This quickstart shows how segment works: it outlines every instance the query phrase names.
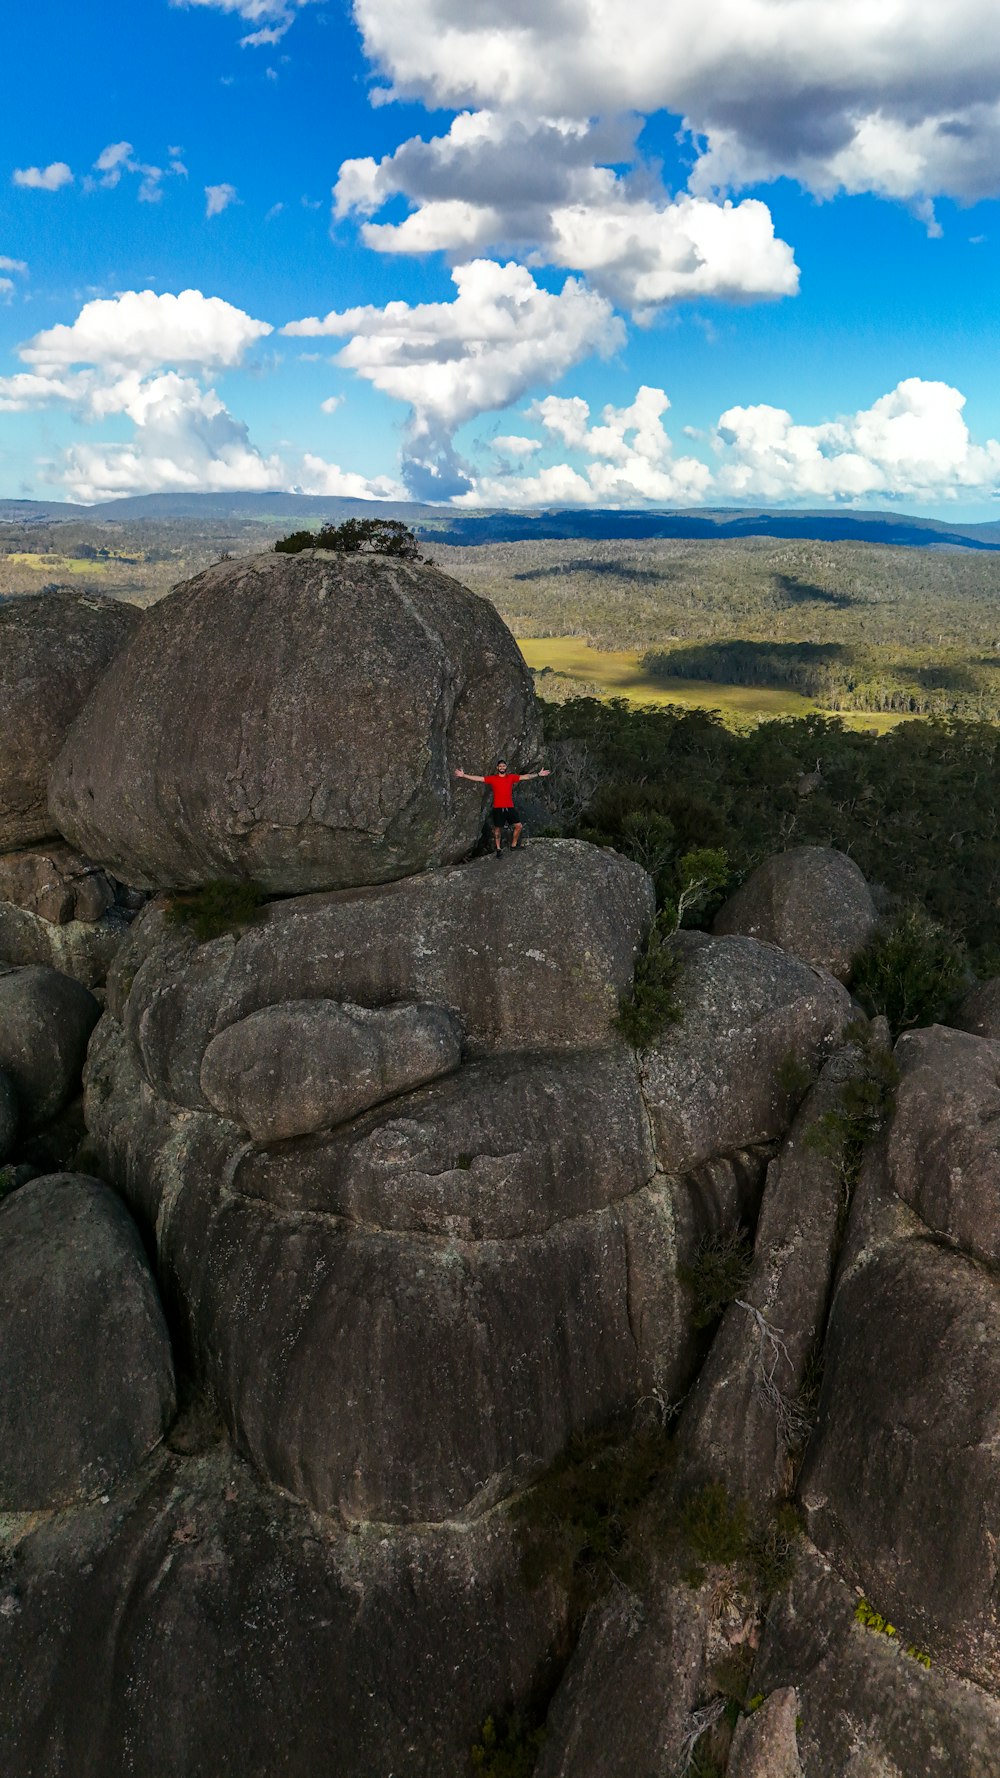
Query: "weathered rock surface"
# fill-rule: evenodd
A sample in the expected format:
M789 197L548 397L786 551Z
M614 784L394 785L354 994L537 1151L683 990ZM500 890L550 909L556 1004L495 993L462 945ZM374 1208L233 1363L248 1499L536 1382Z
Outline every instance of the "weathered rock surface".
M20 598L0 605L0 736L0 849L33 844L56 831L46 805L50 768L71 725L101 674L136 627L139 615L134 608L108 598L62 591Z
M101 1012L92 994L77 982L52 969L40 967L6 968L0 963L0 1067L14 1083L25 1129L37 1130L59 1114L78 1091L88 1041Z
M778 1594L771 1608L751 1686L776 1697L792 1686L799 1696L797 1742L804 1778L995 1778L1000 1737L1000 1703L985 1692L942 1671L935 1660L930 1672L907 1653L903 1631L890 1639L855 1622L856 1595L808 1543L804 1543L790 1588ZM884 1611L876 1595L872 1606Z
M684 1293L676 1280L673 1186L656 1174L633 1064L626 1051L485 1060L374 1111L326 1137L300 1140L262 1152L216 1116L173 1110L136 1076L126 1042L109 1017L95 1038L88 1067L91 1129L105 1163L147 1225L155 1225L161 1277L198 1367L220 1402L238 1443L265 1475L322 1510L338 1510L351 1520L435 1520L477 1510L520 1473L554 1457L574 1431L595 1425L651 1389L678 1390L688 1381L694 1350Z
M0 854L0 900L27 911L52 924L61 925L69 921L93 922L99 920L115 900L114 887L106 875L63 843L56 841L45 847Z
M758 1510L786 1494L792 1479L792 1452L803 1442L805 1429L799 1397L810 1360L823 1333L845 1197L839 1155L819 1151L809 1140L820 1119L839 1107L844 1084L861 1066L858 1050L851 1045L831 1055L816 1085L807 1093L779 1155L769 1167L756 1233L751 1273L741 1299L727 1307L710 1352L685 1405L679 1428L679 1476L687 1487L718 1480Z
M937 1026L904 1035L895 1048L901 1076L887 1150L887 1182L931 1230L991 1264L1000 1263L1000 1042Z
M704 1692L711 1606L706 1589L697 1594L685 1585L658 1580L642 1603L629 1593L590 1611L577 1647L548 1714L545 1738L535 1778L654 1778L680 1769L681 1752L692 1711Z
M964 997L951 1023L957 1028L989 1039L1000 1040L1000 977L996 977L980 984Z
M109 979L109 1007L125 1024L148 1081L177 1104L205 1107L200 1071L208 1045L221 1031L265 1007L292 1000L329 999L373 1008L407 1000L443 1006L458 1018L466 1035L466 1054L604 1045L653 917L653 889L644 871L616 854L573 841L536 841L525 854L480 859L382 887L291 899L269 905L260 921L239 934L197 945L152 907L138 922Z
M371 1009L324 1000L289 1001L260 1010L228 1027L209 1043L201 1067L201 1085L209 1104L260 1142L272 1142L324 1130L455 1069L461 1060L462 1037L460 1023L445 1008L407 1004Z
M137 1232L115 1192L97 1180L64 1173L30 1182L0 1203L0 1491L0 1511L31 1512L107 1491L122 1481L161 1438L174 1407L173 1370L168 1336L156 1290Z
M12 1153L18 1129L19 1117L17 1094L13 1082L8 1074L0 1070L0 1164L4 1163Z
M796 1722L799 1712L798 1694L792 1686L775 1689L752 1715L743 1717L737 1724L726 1770L726 1778L805 1778L798 1752Z
M881 1162L873 1158L866 1166L853 1206L845 1254L829 1321L818 1422L799 1484L811 1537L901 1633L965 1676L994 1690L1000 1685L1000 1602L996 1591L995 1529L1000 1513L1000 1287L993 1272L937 1239L885 1185Z
M713 938L699 932L682 932L674 940L682 962L680 992L685 1011L682 1023L670 1027L640 1059L644 1096L649 1110L659 1163L666 1171L683 1174L708 1159L781 1136L794 1108L794 1087L789 1081L788 1060L814 1068L834 1044L851 1016L851 1002L845 989L830 976L772 947L744 937Z
M115 906L96 921L73 920L56 925L34 913L7 902L0 902L0 958L13 965L39 965L52 968L91 989L103 985L115 955L129 933L129 919L125 912Z
M715 934L741 935L776 944L793 955L846 981L855 957L872 936L877 920L876 908L861 869L847 855L826 847L802 846L771 856L760 865L723 906L714 922Z
M98 1505L18 1528L15 1541L0 1542L0 1769L11 1778L276 1778L400 1778L459 1778L487 1713L509 1710L561 1652L565 1631L560 1602L548 1588L524 1589L506 1515L498 1511L471 1528L386 1534L381 1526L344 1536L334 1525L257 1483L247 1467L218 1447L189 1458L156 1453L137 1485Z
M504 754L526 767L538 743L532 680L511 635L491 605L432 567L393 560L307 551L297 555L264 555L212 567L155 605L75 723L52 775L51 806L58 829L121 879L145 888L194 886L219 877L257 880L270 892L287 893L383 882L460 858L474 846L482 827L479 792L454 782L455 766L479 771ZM190 746L192 720L198 725L199 746Z

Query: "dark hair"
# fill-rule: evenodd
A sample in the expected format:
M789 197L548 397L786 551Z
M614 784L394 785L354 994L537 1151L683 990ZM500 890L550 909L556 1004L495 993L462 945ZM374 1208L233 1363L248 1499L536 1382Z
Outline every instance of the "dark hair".
M497 769L507 766L507 761L501 758L497 762Z

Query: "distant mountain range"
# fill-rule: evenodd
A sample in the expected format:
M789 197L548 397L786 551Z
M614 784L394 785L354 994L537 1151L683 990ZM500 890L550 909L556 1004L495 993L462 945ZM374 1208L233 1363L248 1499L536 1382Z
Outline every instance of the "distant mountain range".
M90 506L30 500L0 500L0 522L65 521L77 524L163 520L273 522L298 519L307 523L362 515L402 519L426 539L464 545L523 540L708 539L760 536L788 540L852 541L922 548L1000 549L1000 521L981 524L953 524L884 511L812 511L769 509L620 510L579 508L536 511L489 510L457 513L426 504L373 502L282 493L155 494L122 498Z

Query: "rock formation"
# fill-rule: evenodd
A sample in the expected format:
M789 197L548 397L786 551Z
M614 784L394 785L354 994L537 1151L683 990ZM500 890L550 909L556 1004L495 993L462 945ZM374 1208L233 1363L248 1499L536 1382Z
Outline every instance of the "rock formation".
M875 920L870 894L850 860L803 848L761 866L707 932L675 934L678 1017L637 1054L615 1024L654 919L653 884L635 863L575 840L534 838L520 856L475 857L482 802L452 771L537 748L529 679L492 608L428 567L308 552L218 565L152 609L79 710L52 774L51 805L64 838L0 860L0 1376L0 1764L8 1778L471 1778L471 1744L526 1711L537 1778L659 1778L691 1770L739 1778L984 1778L996 1772L1000 1650L996 1595L1000 1044L970 1031L920 1030L899 1041L860 1018L844 981ZM541 1517L544 1557L532 1578L523 1529L562 1464L579 1524ZM210 937L195 931L201 889L257 881L270 899L234 901ZM19 955L37 930L97 929L117 921L114 944ZM594 1477L609 1449L653 1468L595 1505ZM71 1151L41 1177L33 1142ZM86 1136L76 1120L84 1054Z

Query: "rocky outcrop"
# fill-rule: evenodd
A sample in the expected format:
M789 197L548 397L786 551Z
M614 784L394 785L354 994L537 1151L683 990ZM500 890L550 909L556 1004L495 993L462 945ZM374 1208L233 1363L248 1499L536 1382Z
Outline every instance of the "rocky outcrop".
M0 958L13 965L40 965L54 968L91 989L103 983L113 956L128 931L135 898L59 840L47 845L0 855Z
M1000 1741L1000 1702L980 1689L956 1678L934 1660L930 1670L910 1654L902 1626L893 1638L860 1624L856 1617L857 1595L810 1544L803 1544L789 1589L778 1594L769 1614L751 1686L771 1700L794 1688L797 1698L796 1746L805 1778L994 1778ZM764 1766L759 1778L771 1778L771 1768Z
M508 1710L563 1657L566 1633L563 1603L550 1587L531 1592L513 1583L518 1557L504 1513L495 1512L472 1527L387 1534L377 1525L350 1534L257 1482L250 1470L216 1444L186 1457L157 1452L141 1478L105 1503L23 1524L0 1573L0 1767L9 1778L187 1778L234 1775L440 1778L463 1771L486 1714Z
M712 1157L776 1138L786 1130L795 1106L795 1068L817 1066L849 1020L852 1005L846 992L834 979L770 946L747 938L715 938L689 931L673 939L683 970L680 987L685 1016L641 1056L641 1076L659 1162L666 1171L684 1174Z
M41 967L6 968L0 963L0 1066L14 1085L25 1130L37 1131L61 1112L78 1091L88 1041L101 1012L92 994L77 982L52 969Z
M13 1150L19 1123L18 1101L15 1086L9 1075L0 1070L0 1165L6 1162Z
M226 1028L209 1042L201 1065L201 1088L211 1106L263 1143L319 1132L451 1071L460 1064L462 1044L461 1028L454 1016L442 1007L402 1004L372 1009L320 999L284 1002L253 1013Z
M736 1727L726 1771L726 1778L805 1778L798 1751L797 1724L799 1717L798 1692L791 1686L775 1689L752 1714L741 1719Z
M156 1290L136 1229L115 1194L99 1181L63 1173L24 1185L0 1204L0 1491L0 1511L29 1512L103 1494L122 1483L161 1438L174 1410L174 1384L170 1345Z
M896 1058L901 1076L886 1156L887 1184L915 1211L927 1228L993 1266L1000 1262L1000 1043L939 1026L906 1034L897 1045Z
M1000 1041L1000 977L995 977L978 985L964 997L951 1021L958 1028L979 1036Z
M149 909L118 958L109 983L109 1009L124 1022L148 1082L179 1105L207 1107L200 1071L209 1043L229 1027L268 1006L309 999L380 1008L401 1000L442 1007L456 1017L465 1033L465 1055L604 1045L653 916L652 884L642 870L617 855L573 841L537 841L525 852L422 874L384 887L289 899L269 905L258 924L202 945L166 923L163 909Z
M46 804L50 769L69 729L104 670L135 629L139 614L129 605L93 595L61 591L20 598L0 604L0 834L0 850L30 845L56 832Z
M57 830L123 880L147 888L194 886L217 878L257 880L272 894L381 883L463 857L479 837L483 807L478 792L453 780L454 767L483 771L499 756L530 764L538 739L531 677L508 630L490 605L432 567L395 560L307 551L297 555L266 555L215 565L156 604L78 717L52 774L51 807Z
M729 1304L682 1415L679 1441L679 1475L687 1486L722 1480L734 1498L746 1499L756 1511L788 1495L793 1480L794 1462L809 1427L801 1396L810 1361L816 1358L822 1338L845 1201L845 1185L840 1146L815 1145L824 1120L839 1109L845 1084L858 1076L863 1064L856 1045L835 1052L802 1103L778 1157L770 1163L755 1236L753 1263L740 1301Z
M803 846L767 858L726 902L713 923L718 935L742 935L778 945L789 953L846 981L854 959L874 933L877 915L872 896L861 870L849 856L827 847Z
M43 848L36 847L0 854L0 903L9 903L53 925L62 925L68 922L96 922L115 902L115 887L104 873L77 855L63 843L57 841Z

